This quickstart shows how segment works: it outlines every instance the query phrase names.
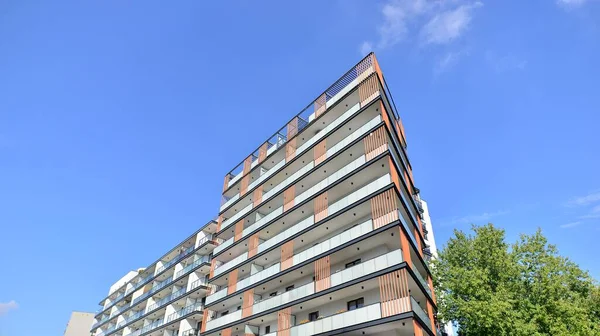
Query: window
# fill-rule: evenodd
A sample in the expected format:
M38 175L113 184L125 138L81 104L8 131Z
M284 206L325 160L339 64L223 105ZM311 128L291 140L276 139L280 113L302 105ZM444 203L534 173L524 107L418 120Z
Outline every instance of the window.
M289 291L293 290L295 286L293 285L286 287L286 292Z
M237 310L241 310L241 306L237 306Z
M349 263L345 264L345 268L349 268L352 267L361 263L361 259L357 259Z
M268 296L273 297L277 295L277 292L274 292L272 293Z
M230 311L225 311L221 313L221 316L224 316L228 314L229 312Z
M347 302L347 310L349 311L364 307L364 298L358 298L358 299Z
M313 312L309 313L309 321L316 321L319 317L319 312L317 311L315 312Z
M265 329L265 334L271 333L270 332L270 326L266 326Z

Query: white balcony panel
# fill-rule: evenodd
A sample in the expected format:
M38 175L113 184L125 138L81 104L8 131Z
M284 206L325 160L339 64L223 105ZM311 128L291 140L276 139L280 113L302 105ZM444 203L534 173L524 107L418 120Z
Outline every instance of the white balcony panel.
M330 215L337 212L372 193L386 186L391 183L391 179L389 173L383 176L361 188L347 196L335 202L328 207L328 214Z
M332 249L372 231L373 227L372 220L369 220L337 235L312 247L305 250L293 256L293 265L297 265L305 261Z
M227 289L226 287L206 297L206 303L207 305L220 299L226 296L227 296Z
M260 219L253 224L246 228L242 231L242 237L243 237L261 227L283 213L283 206L281 206Z
M231 217L226 220L223 221L221 226L221 230L228 227L232 224L236 222L241 218L254 207L252 203L247 206Z
M249 190L260 184L265 180L271 176L279 169L285 165L285 159L283 159L272 167L272 168L268 170L260 176L255 180L249 184L248 189Z
M331 275L331 286L333 287L341 284L384 269L398 264L402 262L402 250L396 250L366 261L362 263L335 273Z
M220 209L221 211L238 200L240 195L239 194L239 193L235 195L230 199L221 205Z
M282 305L286 303L294 301L301 298L309 296L315 292L315 287L314 282L310 282L310 283L300 287L273 297L269 297L269 298L263 301L254 304L252 310L252 314L257 314Z
M242 310L237 310L226 315L213 320L207 322L206 325L206 331L211 330L228 324L237 321L241 319L242 315Z
M297 233L314 224L314 216L311 215L293 226L271 238L266 241L258 246L257 253L260 253L281 242L287 239Z
M298 170L284 180L280 183L262 195L264 200L268 199L289 185L294 181L307 172L311 170L314 166L314 162L311 161L303 167Z
M280 263L277 263L265 269L238 282L236 288L238 291L244 288L251 286L251 285L270 277L280 272Z
M215 255L217 254L226 248L232 245L234 241L234 237L231 237L231 238L227 240L220 244L213 250Z
M240 255L226 263L225 263L219 267L214 270L214 276L217 276L235 267L241 263L247 260L247 256L248 254L249 253L245 252L244 253Z
M295 197L294 204L298 204L309 198L330 185L341 179L365 163L366 160L364 154L358 158L329 176L328 178L324 179L312 187Z
M362 136L369 130L381 122L381 116L378 115L364 125L359 128L351 134L343 139L339 142L327 150L327 157L330 157L349 144Z
M228 187L230 187L242 177L243 173L243 171L241 171L228 182Z
M355 87L359 84L359 78L356 78L342 89L342 90L327 100L326 106L328 107L333 106L333 104L343 97Z

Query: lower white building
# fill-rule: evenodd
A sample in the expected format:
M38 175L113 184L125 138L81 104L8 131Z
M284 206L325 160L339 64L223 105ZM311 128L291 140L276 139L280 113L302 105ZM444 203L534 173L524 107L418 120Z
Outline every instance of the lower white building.
M81 312L73 311L63 336L89 336L91 327L94 322L94 313L88 312Z

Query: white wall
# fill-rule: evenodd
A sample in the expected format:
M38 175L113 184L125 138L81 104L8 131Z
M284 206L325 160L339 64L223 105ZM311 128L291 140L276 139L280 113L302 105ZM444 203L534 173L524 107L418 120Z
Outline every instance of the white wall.
M138 273L137 271L130 271L124 276L113 284L110 288L109 290L109 294L120 288L122 286L127 282L128 282L135 277Z

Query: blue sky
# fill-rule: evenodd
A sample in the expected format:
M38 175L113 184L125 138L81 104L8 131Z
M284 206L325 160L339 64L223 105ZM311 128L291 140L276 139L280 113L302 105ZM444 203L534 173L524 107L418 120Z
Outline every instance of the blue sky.
M62 335L72 310L94 311L110 285L130 269L146 266L217 214L224 175L371 49L377 54L404 121L416 183L428 201L438 243L442 246L454 230L490 221L506 229L510 241L539 227L560 250L600 279L600 267L592 252L600 236L600 94L600 19L600 0L480 1L427 1L423 0L262 2L146 1L0 1L0 229L0 336Z

